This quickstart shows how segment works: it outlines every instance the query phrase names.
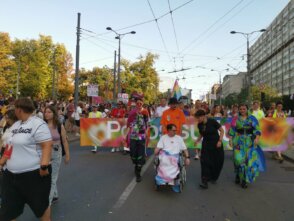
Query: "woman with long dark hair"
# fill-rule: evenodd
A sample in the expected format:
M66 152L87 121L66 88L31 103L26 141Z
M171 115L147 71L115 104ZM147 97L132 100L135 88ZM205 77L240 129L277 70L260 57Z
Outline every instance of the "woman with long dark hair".
M194 115L198 122L198 127L200 135L195 142L196 145L203 137L202 145L200 162L201 162L201 181L200 187L206 189L208 188L208 182L216 183L217 179L218 179L222 169L224 161L224 152L222 142L224 131L221 126L216 120L212 118L208 118L204 110L200 109Z
M242 103L239 107L239 116L234 118L232 121L231 126L229 133L230 137L230 144L233 148L234 158L234 163L236 176L235 181L236 185L241 183L242 188L247 188L247 184L253 182L259 174L259 166L258 153L256 149L261 133L258 120L252 115L248 115L248 106Z
M59 117L56 108L53 106L47 106L44 111L44 117L46 122L47 122L52 138L53 143L52 156L52 170L51 189L49 199L50 204L55 202L58 200L57 181L62 158L62 145L60 144L63 144L65 153L65 161L66 165L70 160L69 147L66 137L66 132L64 126L59 121Z

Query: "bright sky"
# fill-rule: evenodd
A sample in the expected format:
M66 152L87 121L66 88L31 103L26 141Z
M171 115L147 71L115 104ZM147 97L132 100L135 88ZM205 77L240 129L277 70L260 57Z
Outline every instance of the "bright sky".
M96 66L101 67L105 65L112 68L114 61L114 50L118 50L118 40L114 39L115 34L105 30L109 26L121 33L136 31L136 35L125 35L121 43L121 56L133 62L141 55L151 52L160 55L155 65L161 79L160 89L164 90L173 86L174 81L178 76L180 87L193 89L193 98L197 99L209 90L213 84L219 82L219 71L229 68L231 70L221 72L222 77L227 74L236 74L238 70L242 71L246 70L246 60L244 56L246 52L246 39L241 35L231 35L230 31L250 32L268 27L273 20L290 0L143 0L41 0L28 0L24 1L14 0L2 0L0 10L0 31L9 33L12 38L25 39L38 38L38 34L51 35L54 42L63 43L75 60L77 13L81 12L81 18L82 38L80 45L80 66L89 69ZM174 73L167 73L182 68L191 68L190 70ZM256 34L251 37L251 45L260 34ZM146 21L152 21L141 25L132 26ZM159 19L155 23L154 16ZM168 13L171 8L172 14ZM228 64L236 69L230 68ZM130 26L134 27L122 29Z

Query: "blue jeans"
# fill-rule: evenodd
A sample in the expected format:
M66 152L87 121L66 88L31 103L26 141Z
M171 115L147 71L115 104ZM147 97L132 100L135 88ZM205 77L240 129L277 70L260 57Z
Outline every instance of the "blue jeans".
M52 155L51 159L52 159L51 165L52 165L51 183L51 189L49 197L49 200L50 206L53 199L53 198L58 197L57 185L57 181L62 158L62 149L60 144L53 144Z

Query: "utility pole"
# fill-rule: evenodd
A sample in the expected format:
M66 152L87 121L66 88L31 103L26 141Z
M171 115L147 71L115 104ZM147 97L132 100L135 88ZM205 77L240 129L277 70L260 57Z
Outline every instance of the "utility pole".
M117 96L116 95L116 49L114 52L114 61L113 76L113 100L115 100Z
M220 91L220 99L219 104L221 107L222 104L222 100L221 102L222 96L222 87L221 76L221 72L219 72L219 77Z
M118 55L118 93L121 93L121 77L120 73L121 69L120 71L121 56L121 36L119 35L115 38L118 38L119 42Z
M79 62L80 44L80 21L81 13L78 13L77 28L77 34L76 51L76 59L75 76L75 85L74 100L74 104L75 108L77 107L79 98Z
M129 32L125 33L119 33L114 30L110 27L108 27L105 29L113 32L116 34L115 40L116 39L120 40L119 41L118 56L118 72L117 77L118 93L121 93L121 78L120 73L121 69L120 71L121 53L121 39L124 35L131 34L136 34L136 32L134 31Z
M55 83L56 67L56 51L54 48L53 61L53 71L52 76L53 74L52 79L52 99L55 100Z
M18 63L18 67L17 78L16 93L16 99L18 99L19 95L19 83L20 75L21 67L20 58L19 56Z

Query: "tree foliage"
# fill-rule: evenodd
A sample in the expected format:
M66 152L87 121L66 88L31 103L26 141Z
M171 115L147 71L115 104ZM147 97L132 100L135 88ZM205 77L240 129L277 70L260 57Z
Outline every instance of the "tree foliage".
M16 96L17 78L19 74L19 88L20 96L29 96L38 99L45 99L52 98L53 94L56 94L55 98L66 99L72 96L74 89L73 66L72 57L63 44L54 43L50 36L40 35L38 39L19 40L21 39L10 40L9 34L0 32L0 94ZM159 89L159 77L154 67L155 61L158 57L154 54L148 53L144 56L140 56L137 61L133 62L123 59L121 62L121 87L129 94L136 92L143 92L146 103L153 103L160 94ZM87 100L87 93L86 89L88 84L98 84L99 94L106 100L115 100L117 95L113 96L113 70L106 66L102 67L95 67L91 70L81 69L79 72L79 94L81 100ZM53 87L55 92L53 93Z
M72 58L63 45L59 44L54 44L51 37L40 35L39 39L21 40L18 39L11 41L8 34L4 33L0 33L0 76L1 80L0 87L6 96L11 91L16 95L16 80L19 72L19 88L20 96L29 96L40 99L48 98L52 97L53 76L55 76L55 82L54 87L59 97L64 98L68 98L73 92L72 84L70 81L70 76L72 73Z
M146 103L152 103L156 100L159 93L159 79L158 74L154 67L155 60L159 57L156 55L151 53L147 53L145 57L140 56L138 62L131 63L125 60L122 61L123 69L124 69L121 74L122 88L126 89L126 92L130 94L135 91L140 92L144 94L144 98Z

